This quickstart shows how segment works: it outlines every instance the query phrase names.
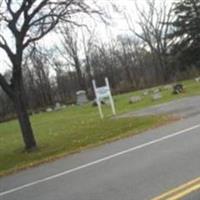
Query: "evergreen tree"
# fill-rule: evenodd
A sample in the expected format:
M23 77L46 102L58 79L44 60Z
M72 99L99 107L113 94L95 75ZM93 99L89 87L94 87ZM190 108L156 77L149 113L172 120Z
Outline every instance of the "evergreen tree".
M197 66L200 64L200 1L198 0L179 0L179 2L175 3L174 11L175 13L175 19L172 24L173 28L173 33L171 34L171 38L175 39L175 44L173 48L172 53L177 55L178 58L180 63L185 67L193 64Z

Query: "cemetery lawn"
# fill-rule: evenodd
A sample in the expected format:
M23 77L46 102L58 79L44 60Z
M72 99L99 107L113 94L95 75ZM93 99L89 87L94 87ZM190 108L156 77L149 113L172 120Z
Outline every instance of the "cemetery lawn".
M93 107L89 104L84 106L68 106L66 109L49 113L42 113L31 116L31 120L35 135L38 143L38 147L37 151L30 153L23 152L23 144L18 123L16 120L0 124L0 176L33 166L59 158L68 154L78 152L87 148L95 146L122 138L138 134L148 129L162 125L172 120L167 116L160 116L118 119L113 119L110 114L110 108L104 105L103 109L106 116L105 120L100 120L97 107ZM184 94L178 95L172 95L170 90L163 90L162 93L163 98L155 102L152 101L151 96L145 96L142 101L134 104L129 104L129 98L132 96L142 96L143 91L139 91L131 93L120 95L114 97L116 104L117 113L119 114L144 108L149 106L166 102L175 99L187 96L200 95L200 83L190 80L192 81L185 81L184 84L186 91Z

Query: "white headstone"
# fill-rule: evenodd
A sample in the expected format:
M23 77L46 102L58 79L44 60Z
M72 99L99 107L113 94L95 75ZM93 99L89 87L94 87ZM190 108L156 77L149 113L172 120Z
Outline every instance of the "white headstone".
M61 108L64 109L68 106L65 105L62 105Z
M86 91L82 90L81 91L77 91L76 93L77 101L77 105L82 105L88 103L88 99L86 95Z
M54 110L52 108L48 108L47 107L46 112L52 112Z
M196 78L195 79L196 82L200 82L200 77L198 77Z
M171 85L165 85L163 88L166 90L170 90L174 87Z
M149 91L147 90L143 92L143 95L146 96L149 94Z
M161 99L162 97L161 93L157 93L152 96L152 100L156 101L157 100Z
M130 96L129 103L136 103L141 101L143 99L139 96L132 96L131 98Z
M60 110L61 108L61 104L58 102L57 102L54 109L56 110Z
M153 90L154 95L155 94L160 92L160 90L161 89L157 88Z

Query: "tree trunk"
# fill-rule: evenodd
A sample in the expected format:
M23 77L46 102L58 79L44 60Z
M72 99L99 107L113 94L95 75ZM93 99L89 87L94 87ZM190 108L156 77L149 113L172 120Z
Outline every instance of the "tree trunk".
M79 89L82 90L86 90L86 87L83 75L81 69L80 63L78 57L76 56L74 56L74 60L77 76L79 85Z
M90 57L86 56L86 71L88 78L88 83L87 87L90 89L94 89L93 88L92 82L93 78L91 70L91 66L90 63L89 58Z
M11 83L9 85L5 78L0 73L0 85L12 101L15 107L16 112L18 117L18 119L22 134L25 145L25 150L30 151L36 148L36 142L33 133L27 110L27 101L25 93L24 84L23 80L21 62L22 64L22 50L21 46L18 46L17 49L19 51L17 55L12 55L11 61L13 61L13 69Z
M36 142L33 133L27 110L27 105L26 96L22 85L21 83L21 87L18 87L14 89L18 91L15 91L14 100L14 102L18 118L20 127L21 129L22 134L25 145L25 149L28 151L34 150L36 147Z

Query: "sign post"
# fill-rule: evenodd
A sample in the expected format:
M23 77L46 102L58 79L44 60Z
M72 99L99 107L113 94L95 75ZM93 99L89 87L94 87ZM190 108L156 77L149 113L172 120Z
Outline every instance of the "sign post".
M99 111L101 119L105 118L104 117L104 116L101 105L101 101L105 98L109 98L112 111L113 115L116 115L116 111L114 103L111 92L108 78L105 78L105 81L106 85L102 87L97 88L95 80L91 81L93 82L93 86L96 98L96 102L98 106Z

